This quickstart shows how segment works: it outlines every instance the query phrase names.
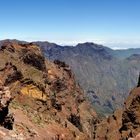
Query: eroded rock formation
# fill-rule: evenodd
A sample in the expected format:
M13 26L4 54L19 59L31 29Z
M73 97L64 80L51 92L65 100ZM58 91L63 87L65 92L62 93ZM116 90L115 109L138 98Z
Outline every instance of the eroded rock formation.
M129 96L126 101L124 105L124 109L120 109L115 111L115 113L102 121L98 123L96 123L94 127L95 131L95 135L94 139L97 140L129 140L127 139L136 137L137 134L140 133L140 87L139 87L137 88L136 88L131 91Z
M76 140L93 140L93 132L92 121L96 114L89 104L84 96L83 92L80 87L76 84L74 76L70 69L70 67L63 62L58 61L52 62L45 59L41 52L39 47L31 43L27 44L16 42L7 41L2 44L0 51L0 75L3 82L5 86L9 86L10 92L13 99L10 105L10 109L14 114L14 120L13 131L14 135L8 134L12 132L2 131L10 138L12 138L19 139L17 138L44 140L42 139L53 140ZM5 124L2 124L3 126L10 120L8 115L5 120Z
M8 87L5 87L2 83L1 81L0 84L0 125L3 126L8 129L12 130L13 128L13 124L14 120L13 115L9 113L9 109L8 106L9 108L9 103L10 103L12 99L11 94Z

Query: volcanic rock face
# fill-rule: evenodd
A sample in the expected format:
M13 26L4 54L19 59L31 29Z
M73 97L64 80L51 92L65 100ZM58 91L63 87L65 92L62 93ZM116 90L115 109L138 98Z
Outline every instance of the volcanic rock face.
M133 137L140 132L140 110L139 112L140 108L140 87L137 87L139 88L133 90L130 94L130 95L126 101L125 104L125 109L122 115L122 127L120 129L121 132L123 137L126 139L128 139L128 137Z
M58 140L62 139L65 140L73 140L77 139L82 140L87 140L93 139L93 126L92 122L96 115L96 114L86 100L81 89L76 83L73 75L68 65L63 62L57 61L51 62L45 59L40 50L36 45L32 44L25 44L17 42L6 41L1 45L0 54L0 78L4 85L9 87L13 99L11 103L9 108L14 114L14 120L13 131L2 130L8 138L23 139L31 139L44 140L42 139L53 140L51 139ZM6 117L5 121L8 122L9 118ZM1 131L0 134L1 137Z
M44 64L45 60L44 57L40 55L36 55L35 53L31 52L27 52L25 56L23 56L23 59L24 63L28 64L37 68L38 69L43 71L44 69L45 71L45 62Z
M136 137L137 134L140 133L140 87L133 89L132 91L127 99L125 103L125 105L124 109L115 111L115 113L111 116L104 120L99 123L98 123L94 126L95 130L94 140L129 140L127 139ZM138 139L138 136L137 137Z
M12 98L11 95L11 94L8 87L3 86L1 82L0 84L0 125L5 127L6 128L11 130L12 128L13 130L13 125L14 119L12 115L12 114L9 113L9 107L8 109L9 103L10 103Z

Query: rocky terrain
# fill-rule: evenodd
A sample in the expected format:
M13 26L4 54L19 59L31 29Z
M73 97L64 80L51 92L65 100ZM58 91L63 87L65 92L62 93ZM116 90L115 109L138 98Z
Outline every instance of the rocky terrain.
M23 43L15 41L5 41L1 44L0 53L0 140L7 140L11 139L18 140L139 140L140 128L140 75L138 82L137 87L132 90L124 104L124 106L122 109L118 109L111 115L105 118L100 118L92 108L85 97L83 92L80 87L76 84L73 73L68 65L63 62L56 60L52 62L46 59L42 54L40 48L35 45L31 43ZM134 64L136 55L132 55L134 56L129 58Z
M2 84L0 88L0 125L1 123L0 131L0 138L4 140L12 139L19 140L25 140L29 139L36 140L88 140L93 139L93 124L92 122L96 115L95 111L91 107L84 96L83 92L79 86L75 82L73 73L71 71L70 67L63 62L56 60L53 62L51 62L44 57L41 52L39 47L31 43L22 43L15 41L8 41L8 40L1 43L0 52L0 80ZM9 114L10 111L13 114Z
M124 107L125 108L116 110L113 115L112 115L100 122L97 122L94 126L94 139L97 140L138 140L140 139L139 135L140 131L140 83L138 83L138 87L134 89L131 91L129 96L125 102L124 105Z
M0 83L0 125L10 130L14 129L13 128L13 125L14 119L12 114L10 112L9 114L9 110L8 106L9 108L9 103L10 103L12 99L11 94L8 87L5 87L1 81Z
M53 43L45 42L35 42L35 44L37 44L41 47L42 51L48 59L53 60L57 59L63 61L65 61L71 68L74 72L76 79L76 80L84 90L86 94L89 98L93 105L96 110L99 114L107 116L107 115L112 113L117 108L123 107L123 103L127 97L130 90L136 85L139 73L140 67L140 49L117 50L113 50L104 46L92 43L87 43L79 44L75 46L61 46Z

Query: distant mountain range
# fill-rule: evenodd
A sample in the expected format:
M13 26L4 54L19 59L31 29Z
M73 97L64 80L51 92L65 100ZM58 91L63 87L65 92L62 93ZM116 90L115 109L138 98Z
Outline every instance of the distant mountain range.
M100 45L92 43L87 43L79 44L75 46L61 46L53 43L45 42L35 42L35 44L39 45L47 58L51 60L53 60L57 59L65 62L70 65L75 74L77 81L85 91L85 93L96 109L98 113L104 114L107 115L111 113L117 108L121 106L128 95L129 91L134 87L136 86L137 80L140 70L140 48L135 49L117 50L113 50L107 47Z
M61 46L53 43L45 42L32 42L35 44L39 45L46 57L52 61L57 59L66 62L71 68L74 72L77 81L84 90L86 95L92 103L97 112L103 115L107 115L113 112L117 108L124 105L123 103L131 89L136 86L138 77L140 70L140 48L134 49L117 50L113 50L107 47L100 45L92 43L88 43L79 44L75 46ZM18 40L13 40L16 41Z

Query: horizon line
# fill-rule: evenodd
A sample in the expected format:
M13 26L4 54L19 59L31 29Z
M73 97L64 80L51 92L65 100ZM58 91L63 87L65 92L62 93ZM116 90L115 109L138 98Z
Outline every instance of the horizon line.
M124 41L120 40L122 41L111 41L113 40L109 41L111 42L99 39L83 41L79 40L79 41L72 40L74 41L64 41L66 40L61 41L57 40L41 39L33 39L33 38L31 39L27 38L29 39L25 39L17 38L19 39L13 38L5 38L7 39L1 38L0 41L10 40L13 41L11 40L21 41L29 43L36 42L46 42L62 46L72 46L74 47L78 45L78 44L91 43L99 45L110 48L110 49L115 50L121 50L136 49L140 48L140 40L138 40L135 42L128 43L130 42L125 40ZM118 47L116 46L119 45L124 45L120 47ZM125 46L128 45L128 47Z

